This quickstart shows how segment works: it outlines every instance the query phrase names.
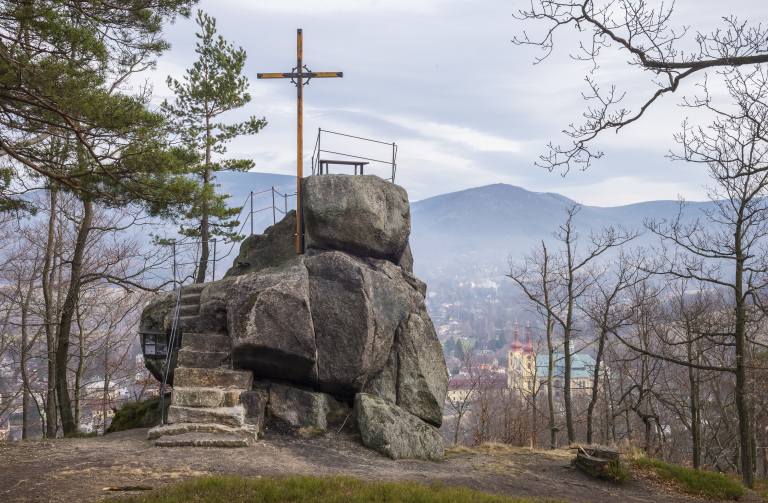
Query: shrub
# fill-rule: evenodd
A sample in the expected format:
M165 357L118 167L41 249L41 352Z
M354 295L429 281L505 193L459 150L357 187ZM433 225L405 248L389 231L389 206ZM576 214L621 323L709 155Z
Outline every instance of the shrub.
M110 426L107 428L106 433L111 433L145 427L150 427L159 424L160 414L160 406L161 402L160 397L153 397L145 400L125 402L120 410L116 410ZM167 393L165 403L167 408L170 404L170 394Z

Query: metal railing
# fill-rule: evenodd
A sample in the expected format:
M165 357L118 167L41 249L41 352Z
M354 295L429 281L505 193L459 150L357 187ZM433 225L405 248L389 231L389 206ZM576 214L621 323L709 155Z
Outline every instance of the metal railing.
M353 159L357 159L389 165L391 166L391 176L385 179L394 183L395 179L397 164L396 165L397 146L394 142L390 143L326 130L318 129L316 144L313 150L312 161L312 174L322 174L321 162L325 163L330 160L320 159L320 154L324 153L343 156ZM391 146L392 148L392 156L391 160L382 160L359 156L346 153L324 150L321 149L321 139L322 133L331 134L368 142Z

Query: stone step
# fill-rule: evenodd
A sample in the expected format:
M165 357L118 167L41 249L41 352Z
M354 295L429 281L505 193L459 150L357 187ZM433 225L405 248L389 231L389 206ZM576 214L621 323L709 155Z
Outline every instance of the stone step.
M199 316L196 314L189 316L181 316L179 317L181 331L184 333L189 332L194 332L199 331L199 325L200 321Z
M253 373L250 371L241 371L217 369L210 369L188 368L178 367L174 373L174 386L181 387L207 387L234 388L247 390L251 389L253 380Z
M248 447L248 438L241 436L237 436L206 433L187 433L182 435L165 436L161 437L154 442L157 447L224 447L229 448Z
M209 285L202 283L204 284L192 284L183 286L181 291L182 295L193 294L200 294L204 288Z
M183 333L181 348L185 349L189 349L197 351L225 351L229 352L231 348L231 344L229 336L221 334L205 333Z
M191 294L183 294L181 297L181 305L200 305L201 293L193 293Z
M200 304L194 304L192 305L181 305L179 309L179 313L180 317L192 316L197 317L200 311Z
M243 406L209 408L191 407L183 407L170 405L169 409L167 422L170 424L179 423L211 423L232 426L240 426L244 425L245 413Z
M229 426L218 424L188 423L176 423L172 424L168 424L151 428L148 432L148 439L151 440L166 436L181 435L191 433L205 433L229 435L240 435L256 439L259 430L258 426L248 424L241 426Z
M196 350L182 348L178 354L178 367L214 369L221 368L231 368L229 352L194 351Z
M203 407L207 408L224 407L233 407L237 405L242 390L230 389L214 388L192 387L188 388L184 387L175 387L172 392L171 405L185 407Z

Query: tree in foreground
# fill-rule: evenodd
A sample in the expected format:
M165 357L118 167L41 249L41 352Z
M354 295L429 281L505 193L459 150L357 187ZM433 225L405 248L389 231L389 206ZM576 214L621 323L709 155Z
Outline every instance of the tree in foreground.
M768 116L768 75L763 67L747 72L736 70L725 73L727 89L736 106L732 112L714 106L704 85L704 96L690 105L707 108L718 116L708 128L694 128L685 123L676 138L683 148L683 153L672 158L706 165L716 186L709 188L709 197L714 207L704 212L705 226L701 219L687 225L683 218L684 203L678 215L669 222L647 221L646 227L661 238L664 246L654 257L642 262L639 266L681 281L691 281L723 293L725 301L720 322L693 339L707 345L732 350L733 357L718 365L704 364L671 354L639 348L630 341L623 341L634 349L669 362L706 371L726 371L735 376L735 398L739 427L741 469L744 485L754 488L753 455L748 380L751 369L748 361L754 344L762 344L758 339L768 306L763 305L768 284L768 262L766 258L765 240L768 236L768 143L765 129ZM683 342L677 333L665 334L657 332L666 347L674 348Z
M640 119L648 109L661 97L675 92L682 81L703 82L706 69L733 69L745 65L768 63L768 26L751 26L733 16L722 19L725 26L710 33L697 32L692 36L684 25L676 29L672 24L675 2L662 4L656 9L644 0L532 0L529 8L518 11L515 18L528 21L539 21L546 26L541 36L529 36L526 32L512 40L514 44L539 46L545 54L535 60L535 64L543 62L554 51L554 35L572 26L585 35L571 53L572 58L589 62L593 71L618 55L625 54L630 70L636 69L649 76L648 80L654 90L639 98L640 105L635 111L624 107L627 96L613 85L601 85L591 71L585 78L589 91L581 95L591 105L584 114L585 121L579 125L571 125L563 132L573 141L569 147L549 143L549 153L541 156L537 164L550 170L557 168L567 172L571 167L587 168L593 159L602 157L603 153L590 147L591 142L607 130L616 132Z
M187 71L182 83L168 76L167 83L177 96L174 104L164 102L162 108L172 119L184 145L200 155L192 171L202 183L201 190L197 191L191 205L182 218L192 226L182 225L181 234L201 240L202 249L196 276L196 283L204 283L209 259L209 239L213 236L221 236L226 241L239 241L243 237L238 235L236 228L239 223L235 218L241 209L228 207L225 200L230 196L215 194L215 173L223 171L247 171L254 166L253 160L212 160L212 154L226 154L226 143L239 136L257 134L266 124L266 120L253 117L244 122L227 125L216 121L219 115L243 107L252 100L247 91L248 79L241 75L246 58L246 51L227 43L221 35L216 38L216 19L198 10L197 23L202 32L195 35L201 40L195 46L200 59Z
M0 209L13 209L25 204L15 191L16 182L28 180L31 173L83 195L114 201L142 200L153 204L185 200L193 186L183 175L183 164L178 162L166 141L163 115L149 111L150 89L140 87L134 92L129 83L132 76L155 66L156 58L170 47L162 37L162 26L179 16L186 17L194 0L119 0L111 2L41 0L37 1L11 0L0 3L0 140L0 157L5 161L0 168Z

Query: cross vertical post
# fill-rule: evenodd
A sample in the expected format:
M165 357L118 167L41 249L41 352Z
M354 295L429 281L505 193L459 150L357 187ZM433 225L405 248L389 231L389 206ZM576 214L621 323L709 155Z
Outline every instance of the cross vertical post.
M296 250L298 255L304 252L304 240L303 217L301 193L301 180L303 176L303 86L308 84L312 78L318 78L343 77L343 72L313 72L306 67L303 62L303 36L302 29L297 29L297 66L289 73L258 73L256 78L261 79L290 78L297 88L297 214L297 233Z
M303 30L298 28L297 33L297 126L297 254L303 253L304 249L303 217L301 193L301 180L303 177L303 77L302 73L303 45Z

